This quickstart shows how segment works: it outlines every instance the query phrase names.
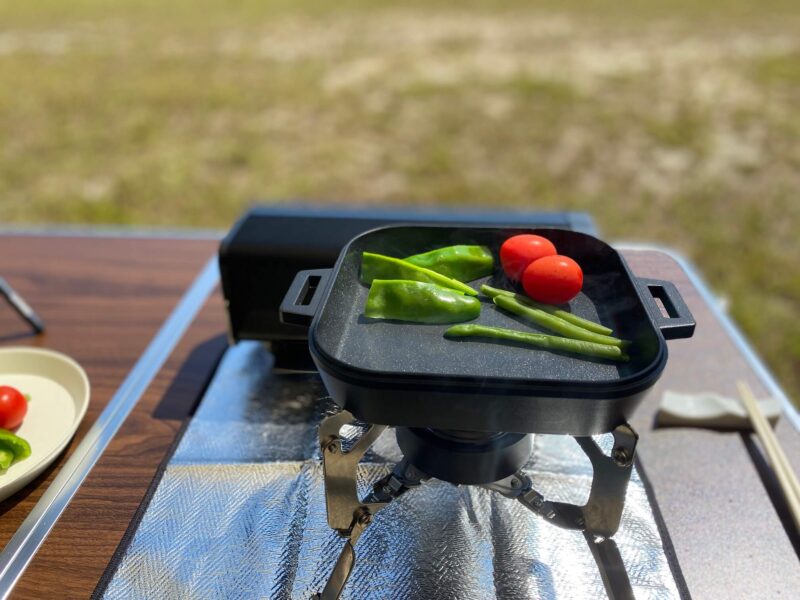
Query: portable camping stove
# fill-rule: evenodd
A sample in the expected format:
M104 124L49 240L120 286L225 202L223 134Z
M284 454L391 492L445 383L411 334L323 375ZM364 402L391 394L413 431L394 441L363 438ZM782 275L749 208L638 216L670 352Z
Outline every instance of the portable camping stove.
M639 435L626 422L612 431L614 442L610 455L606 455L592 437L574 437L593 467L593 478L588 500L584 506L549 501L533 488L533 482L521 469L531 454L533 434L499 433L492 434L412 428L397 428L397 440L404 457L389 474L374 484L373 492L361 500L357 491L357 467L360 460L387 426L369 424L359 439L345 452L340 433L342 427L357 422L352 414L344 410L323 420L319 428L319 441L323 460L327 517L329 526L345 539L345 544L323 591L314 600L334 600L339 598L355 565L355 544L376 513L392 501L432 477L455 484L478 485L520 502L527 508L558 527L582 532L597 564L609 598L633 598L630 583L617 547L612 538L619 526Z
M242 220L223 243L220 258L223 288L229 304L233 339L256 339L277 342L276 359L283 367L316 370L341 411L321 421L319 431L328 524L346 541L318 600L339 599L355 564L355 545L378 511L409 490L432 478L458 485L476 485L516 500L557 527L582 532L599 570L604 587L611 598L633 598L631 585L613 536L619 528L638 437L626 420L662 371L667 359L666 339L691 337L696 323L672 282L635 278L616 250L594 237L568 214L542 216L445 216L432 224L429 216L404 213L394 221L408 224L362 231L393 221L387 215L368 222L347 217L252 214ZM495 248L510 235L545 225L550 227L537 231L595 266L585 272L586 302L575 308L580 315L597 321L602 312L623 338L635 340L641 350L624 372L601 363L579 362L551 353L534 365L510 348L496 346L490 360L469 345L450 345L439 332L404 324L372 325L361 323L360 312L367 292L357 276L362 252L378 249L399 256L456 243L477 243ZM571 435L592 465L590 493L584 506L546 500L523 469L532 453L532 432ZM402 458L365 498L359 497L357 476L359 462L388 425L395 427ZM613 433L613 447L607 455L591 435ZM484 311L490 325L509 326L500 312ZM353 424L364 432L354 443L349 436ZM465 364L480 365L475 371L462 369ZM667 306L667 318L655 299ZM425 356L436 356L435 369ZM475 432L484 428L505 433Z

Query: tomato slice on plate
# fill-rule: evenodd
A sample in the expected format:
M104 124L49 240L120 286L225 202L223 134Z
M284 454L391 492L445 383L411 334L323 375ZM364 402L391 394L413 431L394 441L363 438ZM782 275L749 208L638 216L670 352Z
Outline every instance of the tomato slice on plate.
M27 412L27 401L22 393L14 387L8 386L0 386L0 428L9 429L14 429L21 424Z

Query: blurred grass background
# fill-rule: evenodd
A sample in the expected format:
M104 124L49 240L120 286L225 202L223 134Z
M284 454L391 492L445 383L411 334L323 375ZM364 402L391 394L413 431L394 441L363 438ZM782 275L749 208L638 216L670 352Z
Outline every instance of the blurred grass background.
M637 1L504 2L500 9L487 2L425 1L395 6L385 2L358 0L333 3L317 1L131 0L47 0L0 3L0 221L15 223L103 223L227 227L252 199L307 198L340 202L441 204L583 210L592 214L606 238L657 242L678 248L695 261L717 291L729 298L731 311L794 399L800 398L800 7L796 0Z

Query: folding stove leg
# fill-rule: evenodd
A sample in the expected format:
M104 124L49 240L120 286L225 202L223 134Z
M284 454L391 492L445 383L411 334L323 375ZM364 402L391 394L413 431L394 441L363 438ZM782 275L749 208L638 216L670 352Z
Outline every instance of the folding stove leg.
M557 526L568 529L582 531L600 570L602 579L608 595L612 600L625 600L634 598L629 579L616 544L611 538L618 529L624 504L627 487L631 475L638 434L626 423L613 430L614 444L610 456L605 455L591 437L575 437L577 442L589 459L593 468L593 480L587 503L582 507L565 503L548 501L532 487L532 482L528 475L521 471L500 481L483 486L519 501L528 508Z
M345 586L354 566L356 557L354 547L358 539L377 511L412 487L419 485L427 477L405 461L400 462L391 473L376 483L373 492L363 501L359 499L357 491L357 465L365 453L386 427L381 425L371 425L347 453L343 451L340 432L342 426L356 420L348 411L342 411L325 419L320 425L319 437L323 460L327 517L330 527L336 530L346 541L332 572L321 594L316 594L311 600L337 600Z

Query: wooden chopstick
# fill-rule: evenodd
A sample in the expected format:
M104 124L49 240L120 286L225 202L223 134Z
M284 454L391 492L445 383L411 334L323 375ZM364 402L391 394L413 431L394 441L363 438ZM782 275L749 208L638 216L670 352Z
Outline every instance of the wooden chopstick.
M800 531L800 484L779 442L766 418L760 408L748 384L741 380L736 383L753 427L763 445L775 474L782 489L796 526Z
M780 462L780 466L785 472L791 487L796 497L800 499L800 484L772 428L763 413L749 386L743 381L739 381L737 384L751 418L751 421L756 420L760 422L761 426L761 432L757 431L760 438L766 438L766 440L762 439L762 443L767 443L771 444L777 461Z

